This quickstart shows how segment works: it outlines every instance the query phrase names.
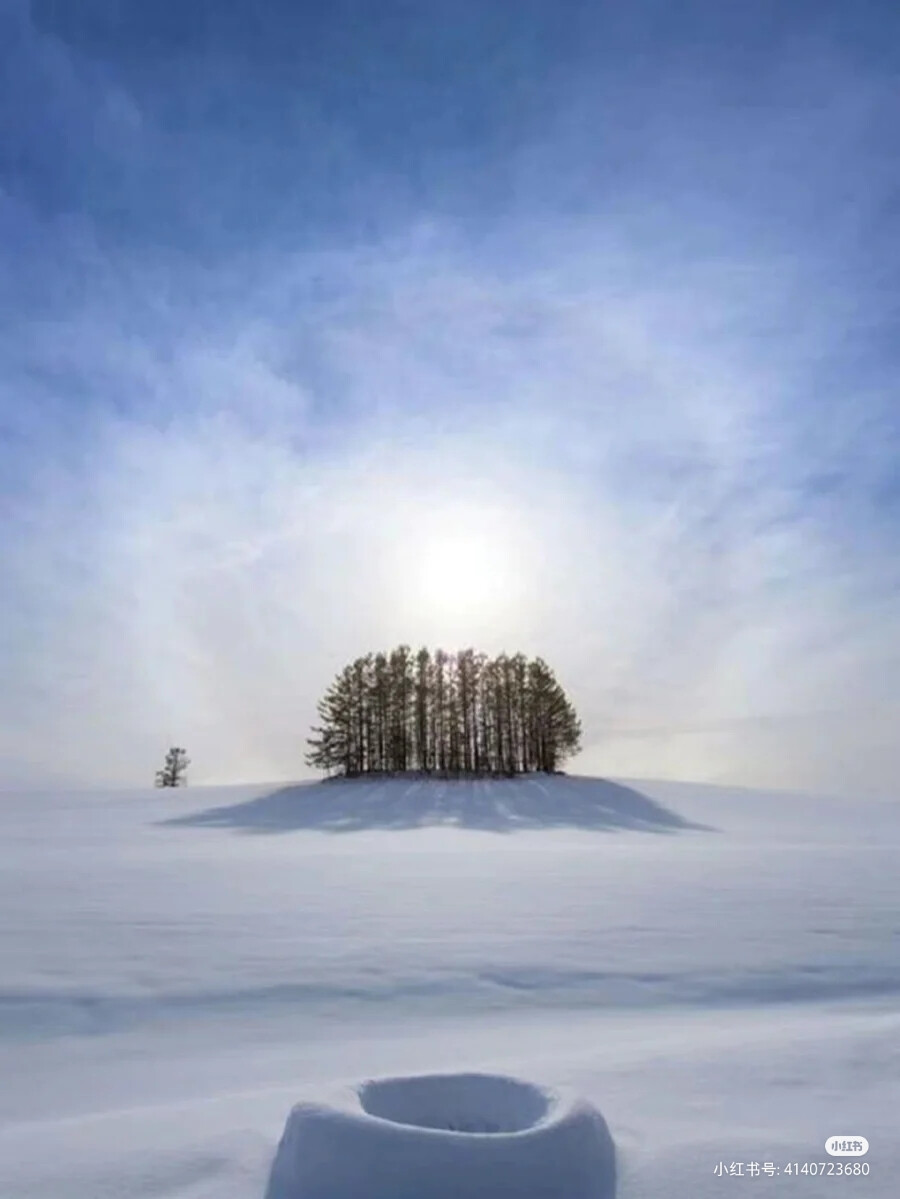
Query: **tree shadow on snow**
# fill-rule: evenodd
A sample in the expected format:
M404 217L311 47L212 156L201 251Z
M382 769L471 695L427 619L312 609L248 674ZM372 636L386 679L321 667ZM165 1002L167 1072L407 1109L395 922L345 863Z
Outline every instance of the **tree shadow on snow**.
M308 830L336 833L379 829L396 830L441 826L506 833L531 829L572 828L601 831L632 830L661 833L694 830L712 831L706 826L691 823L633 788L607 780L556 775L528 775L513 779L449 779L397 777L343 779L288 785L252 800L228 806L216 807L160 822L168 826L214 827L263 834Z

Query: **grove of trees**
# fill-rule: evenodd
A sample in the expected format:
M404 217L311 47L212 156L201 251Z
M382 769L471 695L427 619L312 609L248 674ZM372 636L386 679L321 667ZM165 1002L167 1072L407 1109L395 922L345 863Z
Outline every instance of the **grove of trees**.
M368 654L345 667L336 677L317 708L321 724L311 732L307 765L344 776L411 771L449 775L513 775L524 772L557 770L564 759L579 749L581 730L577 715L549 666L540 657L530 660L520 653L492 658L468 648L453 654L421 648L415 655L405 644L387 653Z

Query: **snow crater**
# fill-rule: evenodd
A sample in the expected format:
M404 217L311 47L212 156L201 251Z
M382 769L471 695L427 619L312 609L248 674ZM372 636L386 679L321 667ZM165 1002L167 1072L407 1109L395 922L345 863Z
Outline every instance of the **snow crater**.
M593 1106L575 1096L505 1076L481 1074L447 1074L369 1080L334 1097L330 1104L300 1103L291 1111L272 1168L265 1199L444 1199L559 1199L612 1199L615 1193L615 1150L604 1118Z
M455 1074L374 1080L364 1083L358 1091L362 1109L370 1115L402 1125L455 1132L491 1134L520 1132L533 1127L546 1116L550 1105L549 1094L539 1087L502 1076Z

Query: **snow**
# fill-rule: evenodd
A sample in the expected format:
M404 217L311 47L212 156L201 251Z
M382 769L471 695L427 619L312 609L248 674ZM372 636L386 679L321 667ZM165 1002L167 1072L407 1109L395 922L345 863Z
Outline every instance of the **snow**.
M491 1193L533 1199L562 1195L569 1199L611 1199L615 1191L615 1154L608 1128L596 1109L576 1097L499 1074L426 1075L370 1081L335 1095L330 1104L303 1103L292 1110L276 1155L265 1199L351 1199L374 1194L399 1199L479 1199L489 1178Z
M618 1199L698 1199L745 1194L829 1195L844 1185L859 1199L893 1199L900 1191L900 813L896 805L675 784L559 778L460 783L405 780L110 793L0 793L0 1194L5 1199L263 1199L285 1122L298 1103L325 1106L370 1078L457 1072L503 1075L585 1097L605 1119L615 1144ZM869 1139L868 1176L719 1176L718 1164L837 1162L824 1152L827 1137L849 1132Z

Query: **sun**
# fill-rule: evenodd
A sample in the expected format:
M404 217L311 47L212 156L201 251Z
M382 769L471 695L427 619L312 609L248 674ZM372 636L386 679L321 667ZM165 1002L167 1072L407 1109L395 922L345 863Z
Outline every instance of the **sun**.
M487 616L502 606L509 595L510 583L508 564L504 559L503 546L493 546L488 535L474 530L448 532L434 537L424 547L416 567L420 600L434 616L461 618Z
M395 545L403 563L395 577L402 579L398 607L409 614L413 626L428 632L428 636L468 639L517 625L526 605L529 551L523 520L511 504L498 500L484 502L456 500L420 505L407 514L401 539Z

